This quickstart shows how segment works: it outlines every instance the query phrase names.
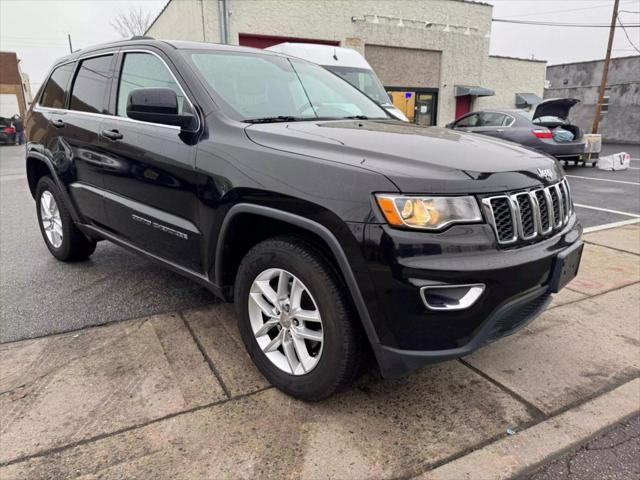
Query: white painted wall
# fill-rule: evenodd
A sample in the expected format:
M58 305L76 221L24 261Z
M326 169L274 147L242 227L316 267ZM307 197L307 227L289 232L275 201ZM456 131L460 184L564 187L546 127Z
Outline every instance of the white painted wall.
M489 56L486 60L482 74L482 85L495 91L495 96L477 98L472 108L476 110L487 108L515 108L515 93L533 93L542 98L544 91L544 82L546 74L546 62L540 61L531 61L501 57Z
M2 117L9 118L16 114L19 114L20 112L17 95L13 94L0 94L0 116Z

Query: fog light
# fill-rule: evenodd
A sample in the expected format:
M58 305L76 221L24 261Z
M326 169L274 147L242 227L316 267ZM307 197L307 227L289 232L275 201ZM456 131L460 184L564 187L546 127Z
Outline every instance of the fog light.
M468 284L464 285L441 285L425 286L420 289L420 295L426 307L431 310L462 310L471 307L480 297L485 289L485 284Z

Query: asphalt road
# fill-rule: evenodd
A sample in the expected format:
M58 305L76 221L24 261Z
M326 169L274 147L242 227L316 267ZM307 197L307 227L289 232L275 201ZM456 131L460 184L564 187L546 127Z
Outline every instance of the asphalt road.
M50 255L43 242L37 223L35 204L28 189L24 167L23 149L19 147L0 147L0 343L47 335L110 322L205 305L216 301L212 294L197 284L152 263L108 242L99 242L96 251L88 261L66 264L58 261Z
M69 264L59 262L51 256L43 243L37 224L34 203L28 190L24 168L23 148L0 146L0 343L42 336L110 322L204 305L216 301L213 295L196 284L107 242L100 242L95 253L88 261ZM576 209L584 226L593 226L634 219L640 217L640 160L634 160L629 171L604 172L597 169L580 167L567 167L575 203L585 206ZM628 150L635 159L640 158L639 148L613 146L612 151ZM605 210L615 210L626 214L616 214Z
M620 152L628 152L633 159L628 170L620 171L605 171L595 168L569 165L565 167L576 206L576 211L584 227L592 227L604 224L640 218L640 147L635 145L604 145L602 155Z
M610 431L584 445L579 449L543 466L537 472L525 478L527 480L556 480L560 479L571 480L628 480L640 478L640 416L636 416L618 425Z

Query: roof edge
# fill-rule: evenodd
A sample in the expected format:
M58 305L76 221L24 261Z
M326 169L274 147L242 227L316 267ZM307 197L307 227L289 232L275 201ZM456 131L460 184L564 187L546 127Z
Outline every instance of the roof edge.
M165 11L172 0L167 0L166 2L160 11L149 25L145 31L144 34L146 36L151 28L152 28L160 17Z
M537 63L548 63L548 61L547 60L537 59L529 59L525 58L508 56L500 55L489 55L490 58L496 58L513 60L530 62Z
M548 67L561 66L574 65L578 64L589 63L603 62L606 60L604 59L596 59L592 60L587 60L574 62L570 62L555 64L548 65ZM611 60L626 59L636 58L640 58L640 55L625 55L627 56L623 56L611 57Z

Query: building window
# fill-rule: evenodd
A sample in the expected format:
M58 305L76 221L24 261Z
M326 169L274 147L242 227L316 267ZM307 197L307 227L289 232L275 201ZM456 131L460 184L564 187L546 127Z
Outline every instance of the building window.
M605 90L605 94L603 97L601 105L601 113L607 113L609 110L609 106L610 98L608 89Z

